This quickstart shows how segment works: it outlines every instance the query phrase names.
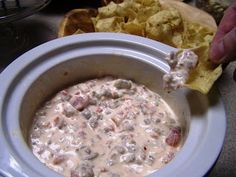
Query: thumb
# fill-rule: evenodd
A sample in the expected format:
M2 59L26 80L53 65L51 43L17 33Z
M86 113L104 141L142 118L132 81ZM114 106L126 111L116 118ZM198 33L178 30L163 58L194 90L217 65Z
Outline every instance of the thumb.
M235 60L236 52L236 27L235 27L225 35L222 39L218 41L214 41L211 46L210 51L210 57L212 61L212 62L217 63L227 62L233 60Z

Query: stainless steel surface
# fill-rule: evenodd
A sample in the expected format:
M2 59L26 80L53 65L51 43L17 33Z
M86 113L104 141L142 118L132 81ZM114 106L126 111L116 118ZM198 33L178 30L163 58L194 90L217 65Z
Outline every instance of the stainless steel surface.
M4 51L4 53L0 53L0 69L4 68L18 56L24 52L44 42L57 38L58 27L63 16L68 10L81 6L80 1L77 2L73 1L59 1L53 1L50 5L40 12L24 19L13 24L17 29L20 36L25 36L26 41L23 45L19 45L20 50L14 51L12 48L6 49L0 44L0 51ZM236 106L236 84L233 78L233 72L236 67L236 63L232 62L224 71L222 77L218 80L216 84L222 96L226 110L228 127L225 141L222 152L220 155L218 160L215 165L212 169L207 176L210 177L221 177L236 176L236 135L236 120L235 122L236 114L235 110ZM91 1L87 3L93 3Z
M14 21L25 17L37 12L38 11L45 7L50 1L51 0L0 0L0 23L4 23Z

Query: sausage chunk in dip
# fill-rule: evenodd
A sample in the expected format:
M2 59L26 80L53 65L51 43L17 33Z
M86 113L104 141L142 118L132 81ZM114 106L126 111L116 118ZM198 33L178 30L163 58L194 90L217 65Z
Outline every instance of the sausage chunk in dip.
M104 78L95 79L84 82L65 89L56 94L53 98L45 103L36 113L30 134L30 143L33 152L38 159L48 167L65 176L72 177L116 177L145 176L159 169L173 159L181 146L182 136L182 129L178 119L174 113L167 104L158 94L153 92L143 85L137 84L129 80L113 78L114 77L102 77Z

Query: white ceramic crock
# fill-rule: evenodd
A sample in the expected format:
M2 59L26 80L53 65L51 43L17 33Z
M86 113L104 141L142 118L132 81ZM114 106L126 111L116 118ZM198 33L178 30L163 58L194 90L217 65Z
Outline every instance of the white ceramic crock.
M144 38L125 34L111 33L88 33L58 39L48 42L29 51L18 58L3 71L0 75L0 172L3 176L26 177L54 177L61 176L48 168L37 159L32 153L27 143L27 137L34 113L41 103L46 100L49 96L63 88L76 82L104 75L112 75L132 79L135 81L146 85L151 89L161 94L174 110L178 116L182 117L182 123L186 125L184 145L181 150L171 162L158 171L150 175L154 177L202 177L211 168L218 156L222 147L226 128L226 123L225 112L219 94L215 88L207 95L203 95L197 92L186 89L182 89L176 92L169 94L164 92L162 88L162 75L168 71L169 67L163 58L171 51L176 49L166 45Z

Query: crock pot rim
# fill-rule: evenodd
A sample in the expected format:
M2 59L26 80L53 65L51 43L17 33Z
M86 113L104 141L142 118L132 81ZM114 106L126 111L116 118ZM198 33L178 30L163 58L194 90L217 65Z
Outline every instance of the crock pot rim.
M145 39L140 37L130 35L122 34L104 33L94 34L90 33L92 34L85 34L77 36L78 37L72 36L55 40L42 45L30 51L20 57L20 58L24 58L25 57L24 55L28 55L31 53L32 54L37 51L41 48L46 46L50 47L48 49L49 52L52 48L59 47L67 44L63 43L65 44L59 44L60 40L63 41L63 40L67 42L68 46L72 41L76 43L77 42L80 40L88 40L87 36L88 37L92 40L97 39L97 40L108 39L114 40L114 36L119 42L123 37L124 41L123 42L127 41L129 42L131 41L135 43L140 42L138 45L146 45L149 47L155 44L156 46L157 44L155 40L155 42L150 40ZM0 80L5 76L3 75L7 75L7 72L9 72L13 71L14 67L19 64L21 64L18 62L23 62L18 59L5 70L3 72L1 75ZM223 143L222 138L222 136L224 140L225 133L225 129L223 128L222 132L218 145L217 153L219 153L219 148L221 149ZM220 103L215 107L220 108L221 108L221 112L219 112L221 116L225 116L224 110L222 110L222 104L220 100ZM221 128L224 127L226 127L226 122L225 120L221 120ZM58 44L52 47L49 46L52 44L56 44L58 41ZM206 170L202 171L202 174L203 176L206 171L205 171ZM214 162L216 158L213 158L213 160ZM9 78L9 82L11 79L12 78ZM213 108L213 111L216 111L216 109L214 110ZM212 165L210 161L210 166ZM1 99L4 97L0 97ZM1 109L1 113L2 115L2 111ZM0 110L2 107L1 105ZM3 88L4 90L4 85ZM1 122L2 124L2 119ZM1 128L2 130L2 125ZM165 169L164 167L163 170Z

